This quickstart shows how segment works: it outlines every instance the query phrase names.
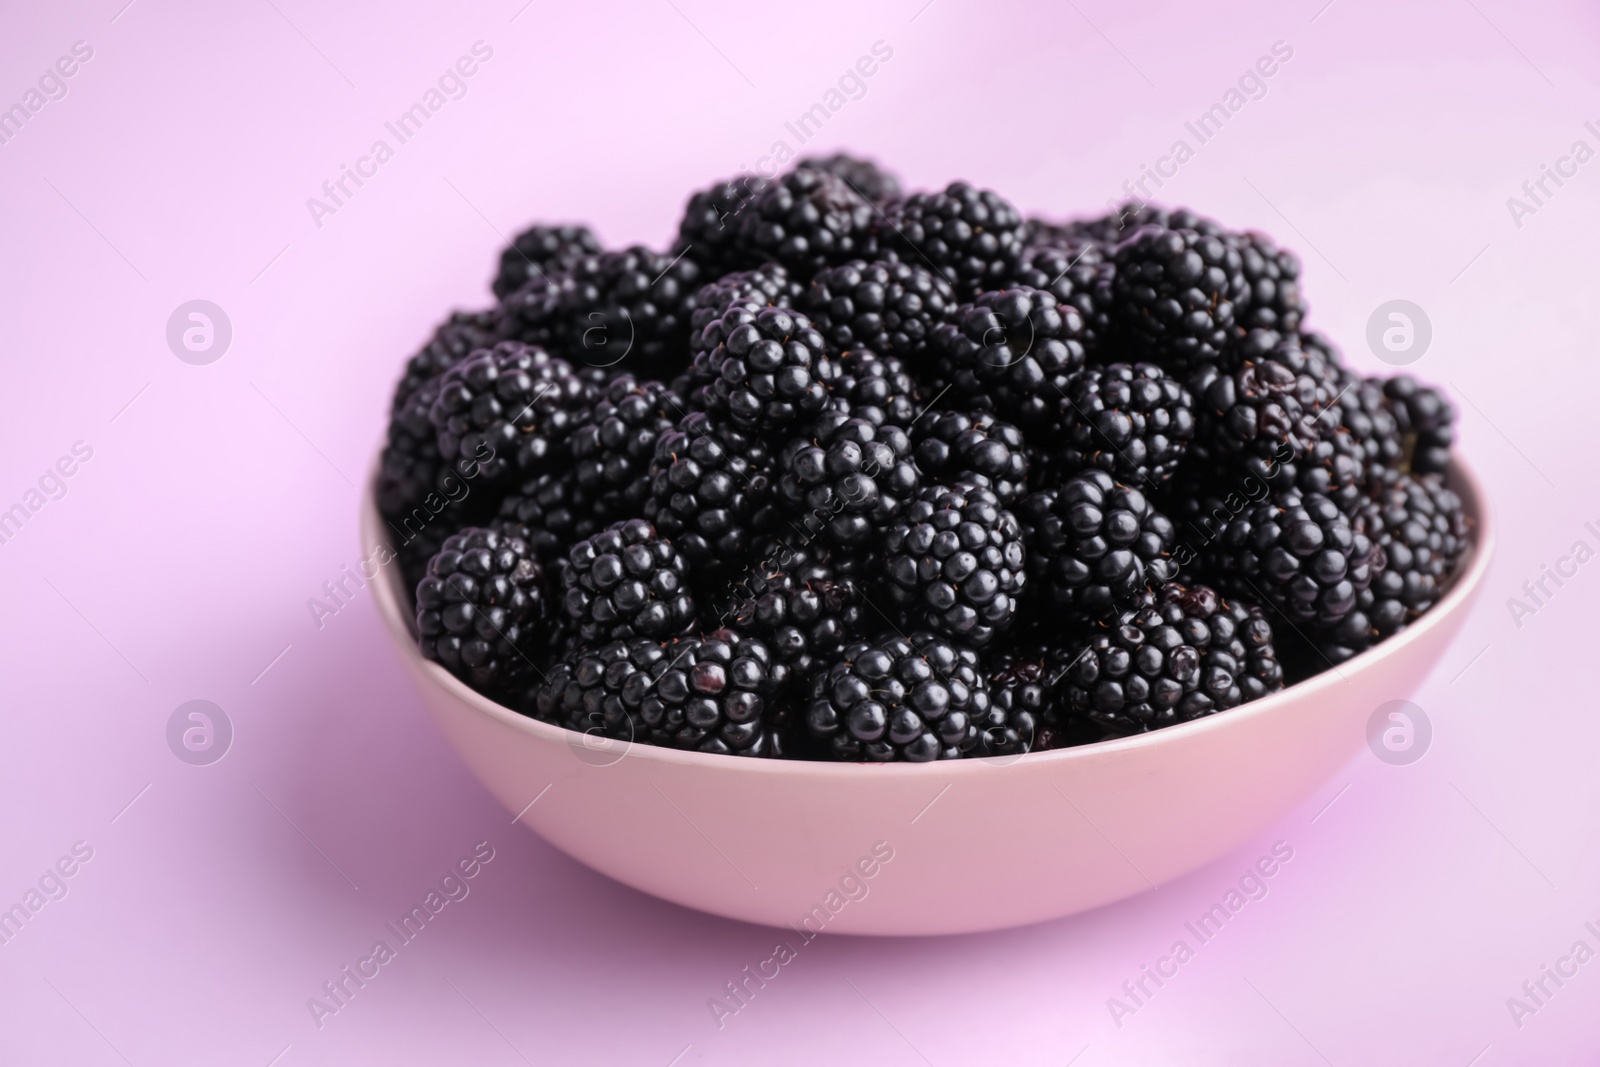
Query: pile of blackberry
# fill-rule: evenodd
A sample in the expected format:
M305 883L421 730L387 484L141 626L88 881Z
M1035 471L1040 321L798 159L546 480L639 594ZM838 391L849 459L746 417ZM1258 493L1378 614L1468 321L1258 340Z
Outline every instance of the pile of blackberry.
M560 727L640 743L742 757L881 762L1012 756L1135 734L1224 712L1355 656L1411 625L1442 598L1473 534L1448 475L1456 412L1444 394L1407 376L1363 377L1323 335L1308 331L1299 260L1261 233L1231 230L1192 211L1132 203L1100 218L1030 219L996 192L963 182L917 192L872 160L842 154L804 160L780 175L735 177L693 194L670 246L606 249L583 225L534 224L501 253L489 308L452 313L403 368L375 489L414 603L421 653L504 706Z

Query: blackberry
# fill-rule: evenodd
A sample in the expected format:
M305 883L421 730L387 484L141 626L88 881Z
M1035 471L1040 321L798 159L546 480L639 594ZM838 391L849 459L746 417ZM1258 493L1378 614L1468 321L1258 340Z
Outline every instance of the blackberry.
M842 559L836 551L813 541L797 547L771 537L755 549L755 561L713 606L718 625L732 625L766 639L780 659L799 672L810 672L820 657L829 657L859 636L863 603L852 560Z
M809 734L827 744L830 754L838 760L883 762L903 760L915 762L959 758L977 743L977 721L987 720L990 702L987 682L978 668L977 655L926 632L905 637L891 634L872 642L852 642L833 665L813 676L806 724Z
M1338 425L1347 433L1359 456L1364 481L1375 484L1384 470L1399 469L1404 461L1404 441L1381 379L1365 378L1353 372L1346 372L1345 384L1337 406Z
M1028 490L1029 454L1019 429L988 414L971 415L961 412L929 412L917 421L913 429L916 442L915 459L925 478L946 484L975 474L984 477L1003 507L1012 508Z
M1273 643L1271 627L1258 607L1225 600L1208 587L1171 585L1153 604L1123 613L1096 635L1069 644L1064 652L1068 665L1061 679L1061 695L1067 717L1085 720L1115 736L1156 729L1223 711L1282 688L1283 674Z
M958 306L953 288L942 276L916 263L904 263L890 260L866 261L856 260L816 273L798 305L807 313L833 352L862 347L908 360L914 368L926 362L925 352L936 327L952 319Z
M574 544L591 536L602 527L593 504L579 489L576 471L568 467L542 473L526 481L502 499L495 523L496 528L523 538L538 558L547 562L563 558Z
M501 696L511 692L521 679L538 672L537 662L546 656L550 630L551 602L543 568L524 541L489 529L471 527L448 537L429 563L427 574L416 586L416 622L421 652L487 696Z
M689 373L694 387L703 387L702 398L710 412L726 415L735 428L776 436L800 420L821 412L828 401L827 384L836 374L835 364L825 353L822 339L804 315L773 306L756 311L738 304L704 328L703 342L707 350L698 355Z
M1409 375L1400 375L1384 381L1384 389L1403 439L1406 452L1405 470L1422 473L1445 473L1449 466L1449 452L1454 440L1455 409L1440 390L1422 385Z
M767 263L753 269L726 274L702 286L695 296L695 305L691 314L689 346L691 357L715 347L715 338L708 347L702 340L704 329L736 305L748 306L758 311L766 307L792 308L804 290L779 263Z
M1076 308L1084 323L1082 342L1091 355L1100 350L1109 334L1112 280L1115 273L1114 263L1104 247L1087 237L1063 235L1046 243L1039 243L1025 249L1007 287L1027 287L1049 292L1062 304ZM1033 239L1038 242L1043 235L1036 234Z
M1238 251L1249 295L1240 302L1243 310L1236 315L1237 323L1244 328L1265 328L1287 333L1296 333L1307 310L1302 298L1299 284L1300 264L1294 253L1278 249L1271 239L1260 233L1250 231L1225 235L1224 240Z
M838 375L828 383L832 409L882 425L888 424L908 429L923 410L916 385L899 360L892 356L881 356L869 349L857 348L845 351L837 360Z
M907 262L925 263L948 280L964 300L999 285L1013 274L1022 248L1023 219L1015 207L995 193L958 180L941 192L914 194L887 204L875 223L881 243Z
M560 293L564 352L575 365L631 371L645 377L665 380L687 366L689 324L700 283L700 268L692 258L667 256L639 245L624 250L585 257L572 265Z
M739 230L733 246L736 253L748 266L771 260L782 264L798 277L808 279L824 267L872 254L876 248L870 225L876 209L843 179L828 171L802 167L790 171L757 193L738 219Z
M601 254L601 246L591 231L583 225L535 225L518 234L501 253L498 272L492 283L492 290L497 299L503 299L524 285L530 278L570 267L582 257Z
M391 411L397 414L416 390L477 350L491 347L499 341L508 339L511 326L508 317L499 307L473 312L456 311L443 323L437 327L427 343L409 359L401 381L397 384Z
M911 442L904 430L891 425L877 426L866 420L831 411L813 422L808 435L794 438L780 449L777 459L779 496L807 538L825 531L839 546L864 546L892 522L920 486L920 476L911 457Z
M1052 294L1029 287L987 292L958 310L955 321L937 328L934 337L938 384L974 410L992 410L1029 432L1045 433L1052 429L1060 399L1073 373L1084 367L1083 319L1075 308L1060 304Z
M380 512L387 518L393 519L421 505L427 494L436 490L439 477L445 466L439 450L436 432L429 416L429 411L438 394L439 383L435 378L412 391L402 399L397 396L388 427L386 444L381 456L377 493Z
M1337 663L1404 629L1438 601L1467 546L1469 530L1461 500L1437 474L1392 474L1361 506L1355 520L1382 552L1384 564L1375 574L1370 589L1358 596L1358 606L1320 642L1324 652Z
M1216 575L1223 591L1267 600L1295 624L1314 624L1327 629L1338 625L1356 606L1358 594L1367 589L1383 564L1383 554L1364 530L1325 496L1292 488L1276 491L1268 500L1247 507L1229 521L1204 554L1211 573Z
M711 277L723 275L736 268L734 246L740 216L769 184L765 178L747 174L715 184L692 195L679 225L677 248L700 265L704 274Z
M650 467L660 436L673 429L684 410L681 400L658 381L641 382L624 373L603 387L585 422L574 430L569 443L578 495L588 501L592 513L600 525L640 515L651 489Z
M539 719L578 732L632 742L648 740L637 718L640 703L666 665L670 642L647 638L635 638L596 646L576 646L550 668L543 683L529 688L521 710Z
M1112 311L1116 327L1138 354L1177 371L1215 363L1234 328L1236 314L1246 305L1250 291L1240 252L1219 236L1208 236L1191 229L1166 229L1146 225L1116 248Z
M581 642L591 644L640 636L662 638L683 633L695 617L695 602L689 590L687 565L672 543L658 536L652 524L638 518L615 524L572 547L561 575L564 614Z
M884 536L883 561L888 598L912 628L933 630L975 647L984 647L1011 625L1026 578L1021 530L1015 517L1002 507L993 491L973 483L957 482L951 486L928 485L906 507L901 517Z
M1058 733L1063 725L1058 684L1067 664L1053 642L1024 641L994 652L990 660L989 685L991 696L990 722L980 725L980 747L985 755L1003 755L1049 747L1045 742Z
M1110 250L1144 226L1162 228L1187 228L1216 236L1222 229L1212 221L1183 210L1171 211L1147 201L1130 200L1102 216L1073 220L1063 225L1042 224L1039 228L1043 234L1062 233L1067 236L1088 237Z
M1073 377L1060 404L1063 431L1062 460L1068 469L1093 466L1104 470L1125 481L1154 486L1169 480L1195 432L1192 397L1187 389L1152 363L1116 364L1085 369Z
M751 549L753 536L772 497L772 460L764 444L721 423L705 413L693 411L657 439L655 455L650 467L651 489L643 515L682 552L702 588L722 572L739 566Z
M902 192L900 181L895 175L879 166L875 161L842 153L837 153L826 157L808 157L800 160L796 166L826 171L840 178L859 195L874 204L882 204L900 196Z
M1304 351L1295 338L1258 328L1245 334L1230 351L1226 364L1208 364L1198 369L1188 381L1198 414L1196 446L1202 461L1220 466L1241 455L1252 473L1263 473L1268 460L1289 455L1285 447L1302 454L1322 436L1322 412L1338 392L1322 363Z
M476 473L488 484L504 483L519 472L535 472L560 456L567 440L593 399L593 387L576 376L568 363L538 348L510 340L474 354L445 372L429 411L442 459L463 474ZM487 448L493 457L480 461Z
M1018 515L1024 534L1030 580L1050 606L1077 620L1102 619L1129 608L1175 575L1176 568L1170 556L1176 538L1172 521L1154 509L1140 490L1117 482L1107 472L1091 468L1070 477L1056 490L1042 490L1031 494L1021 502Z

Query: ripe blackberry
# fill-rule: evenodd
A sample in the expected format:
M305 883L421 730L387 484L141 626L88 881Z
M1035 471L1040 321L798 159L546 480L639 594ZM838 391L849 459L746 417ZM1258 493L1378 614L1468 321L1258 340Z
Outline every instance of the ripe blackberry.
M427 494L434 491L445 465L439 451L437 435L428 413L438 394L439 382L434 378L401 398L397 396L388 427L386 445L381 456L377 495L380 511L385 517L393 519L420 505Z
M483 311L474 312L454 311L444 323L437 327L427 343L409 359L404 374L395 391L391 411L397 414L416 390L477 350L491 347L499 341L508 339L511 326L508 317L502 309L497 307Z
M711 603L717 625L732 625L766 639L779 658L798 672L809 673L821 657L824 661L859 636L863 604L853 560L841 559L837 551L816 542L795 546L777 538L767 538L753 551L754 562Z
M625 373L604 386L584 422L573 431L569 443L578 495L587 501L599 525L641 515L651 488L650 468L660 436L673 429L683 412L683 402L658 381L641 382Z
M880 242L908 263L925 263L949 280L963 300L999 285L1013 275L1022 247L1023 219L1015 207L995 193L957 181L941 192L915 194L886 204L875 223Z
M720 337L714 337L709 346L703 342L704 329L736 305L748 306L757 311L766 307L792 308L804 290L780 263L767 263L753 269L726 274L702 286L695 296L695 305L690 317L690 333L689 346L691 357L713 348Z
M1294 624L1309 623L1328 628L1338 625L1356 606L1358 594L1368 588L1383 564L1383 551L1326 496L1290 488L1274 492L1270 499L1247 507L1229 521L1204 554L1210 573L1215 574L1223 591L1271 602Z
M721 276L736 268L734 245L739 218L757 196L769 183L761 177L747 174L715 184L692 195L679 225L677 248L700 265L703 274L709 277Z
M1225 362L1204 365L1194 372L1188 383L1198 415L1196 449L1202 462L1222 466L1241 456L1250 471L1262 475L1269 460L1287 455L1284 445L1299 455L1318 441L1328 420L1317 418L1337 394L1337 386L1319 360L1304 351L1297 339L1259 328L1246 333L1229 352Z
M1058 684L1068 662L1062 659L1055 639L1048 643L1025 639L994 651L990 657L988 678L991 697L990 722L980 725L979 750L974 755L1004 755L1050 747L1046 742L1061 731L1063 724Z
M1125 481L1154 487L1170 479L1195 432L1192 397L1187 389L1152 363L1116 363L1101 367L1089 367L1073 377L1059 406L1064 433L1061 456L1066 469L1095 466Z
M1282 688L1283 675L1274 646L1271 628L1258 606L1223 599L1206 586L1169 585L1154 603L1122 614L1099 633L1069 644L1064 653L1068 665L1061 680L1061 694L1067 716L1085 720L1115 736L1137 733L1188 721L1228 709Z
M445 372L429 411L441 457L463 474L475 473L486 484L503 484L519 473L533 473L556 459L593 399L593 387L576 376L567 362L532 346L510 340L474 354ZM492 452L492 458L479 462L486 448Z
M1363 481L1374 485L1383 471L1401 468L1404 458L1404 441L1381 379L1366 378L1347 370L1344 385L1337 406L1338 425L1347 433L1361 460Z
M1291 334L1297 332L1307 309L1299 287L1300 262L1292 252L1278 249L1271 239L1260 233L1248 231L1224 235L1224 240L1238 251L1250 294L1240 302L1242 312L1235 314L1239 326L1246 328L1265 328Z
M842 153L836 153L826 157L808 157L800 160L796 166L828 171L838 177L863 198L875 204L882 204L902 195L901 185L897 176L879 166L875 161Z
M779 497L805 537L826 532L837 545L865 546L893 521L920 486L920 476L911 457L911 441L903 429L890 425L877 426L866 420L830 411L812 422L807 435L792 439L779 450L777 461Z
M474 688L491 697L507 695L524 678L539 671L537 663L547 655L550 632L551 600L543 568L524 541L489 529L470 527L449 537L429 562L427 574L416 586L416 621L421 651L426 658L437 661Z
M724 572L738 568L751 550L753 536L772 497L772 460L764 444L721 423L704 412L692 412L657 439L655 455L650 467L651 489L643 514L682 551L702 589L707 588Z
M530 278L570 267L585 256L601 254L602 248L592 232L583 225L535 225L518 234L501 253L498 272L492 283L492 289L496 298L503 299L524 285Z
M1108 250L1088 237L1064 234L1045 242L1043 234L1035 234L1033 245L1025 249L1007 287L1028 287L1049 292L1062 304L1076 308L1085 324L1082 339L1086 351L1092 355L1101 349L1109 333L1112 279L1115 273L1115 267Z
M837 359L838 375L828 383L832 410L862 418L879 425L886 424L908 429L923 409L918 389L898 358L878 354L867 348L855 348L843 352Z
M1449 466L1449 452L1454 440L1455 409L1440 390L1422 385L1409 375L1400 375L1384 381L1384 389L1402 436L1406 452L1405 470L1422 473L1445 473Z
M602 527L593 504L579 489L575 468L565 467L540 473L506 495L500 504L495 526L503 532L522 537L540 560L548 562L564 558L573 545L591 536Z
M873 642L855 642L845 648L837 662L813 676L806 724L809 734L827 744L831 756L838 760L884 762L902 760L917 762L959 758L977 743L977 721L987 720L990 702L987 681L979 670L976 654L928 633L916 633L907 638L892 633Z
M958 303L949 281L919 263L856 260L816 273L799 303L834 352L860 347L907 360L914 369L926 363L926 349L937 326L952 320Z
M926 479L946 484L975 475L983 476L1003 507L1013 508L1028 490L1029 454L1019 429L990 415L947 412L928 412L913 425L916 462Z
M1117 329L1137 353L1172 370L1187 370L1217 361L1251 292L1240 252L1219 236L1208 236L1191 229L1166 229L1145 225L1116 248L1112 314Z
M827 384L836 374L836 367L825 352L822 338L804 315L774 306L753 312L748 306L736 305L705 327L702 337L706 349L697 357L689 372L693 388L701 389L701 399L712 413L725 414L735 428L776 437L801 420L821 412L828 401Z
M580 641L590 645L640 636L663 638L681 633L694 621L695 603L689 590L687 565L673 544L657 535L650 523L637 519L618 523L572 546L560 575L565 616Z
M958 482L951 486L928 485L907 505L900 519L885 532L882 554L887 596L911 628L934 630L973 647L983 647L1008 628L1014 619L1025 580L1023 543L1018 522L989 489L971 482Z
M876 209L845 181L829 171L801 167L788 172L757 193L747 208L740 213L734 250L744 264L753 265L767 261L780 262L797 277L807 279L826 266L872 255L876 248L870 225Z
M1382 639L1400 631L1434 605L1445 590L1456 565L1468 546L1469 529L1460 497L1445 485L1441 474L1391 474L1360 507L1355 520L1383 553L1383 565L1375 574L1370 589L1358 597L1358 606L1319 643L1334 662L1341 662Z
M1106 471L1090 468L1068 478L1058 490L1042 490L1031 494L1021 502L1018 515L1024 534L1030 580L1048 605L1075 620L1102 619L1127 609L1174 576L1176 568L1170 557L1176 532L1170 519L1155 510L1139 489L1117 482Z
M973 410L992 410L1029 432L1049 433L1057 416L1057 406L1072 374L1084 367L1083 320L1076 308L1060 304L1052 294L1029 287L982 293L973 303L960 307L953 323L940 326L934 336L938 384Z
M631 371L645 378L667 379L687 366L689 325L701 276L699 265L690 257L673 257L636 245L625 250L585 257L572 265L560 297L563 350L574 365Z

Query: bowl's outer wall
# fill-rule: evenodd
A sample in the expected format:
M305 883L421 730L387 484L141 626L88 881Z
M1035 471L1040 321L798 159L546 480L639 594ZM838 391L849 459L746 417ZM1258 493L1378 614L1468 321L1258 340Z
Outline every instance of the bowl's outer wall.
M1336 772L1364 742L1366 720L1380 703L1409 695L1437 662L1462 623L1485 570L1494 535L1476 482L1459 466L1452 479L1475 519L1475 546L1448 597L1411 629L1362 656L1283 692L1226 714L1135 738L1007 760L876 766L747 760L634 746L596 752L581 736L510 712L478 695L418 654L408 628L397 566L375 585L379 609L434 719L472 771L510 811L560 850L627 885L692 908L766 925L866 935L928 935L999 929L1072 914L1163 884L1219 857L1257 835ZM365 546L390 542L369 492L362 515ZM848 877L863 861L873 877Z

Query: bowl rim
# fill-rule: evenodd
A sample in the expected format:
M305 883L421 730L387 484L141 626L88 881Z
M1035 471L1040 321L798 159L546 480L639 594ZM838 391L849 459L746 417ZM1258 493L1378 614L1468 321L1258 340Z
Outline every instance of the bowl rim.
M777 759L745 759L627 741L613 764L628 759L724 774L839 776L937 776L994 774L1017 766L1058 767L1120 755L1126 751L1182 744L1206 731L1231 729L1346 682L1345 671L1362 672L1385 659L1400 655L1466 606L1484 580L1496 546L1497 527L1479 478L1459 455L1454 455L1445 481L1461 497L1470 525L1468 550L1444 597L1405 630L1349 659L1279 691L1227 711L1148 732L1042 752L970 759L880 763ZM380 616L410 666L429 677L452 697L502 725L546 742L570 744L573 731L523 715L478 693L441 666L422 657L402 604L400 570L392 556L372 582ZM361 499L360 530L364 554L383 544L393 553L392 539L381 535L389 529L378 510L375 496L380 466L375 462Z

